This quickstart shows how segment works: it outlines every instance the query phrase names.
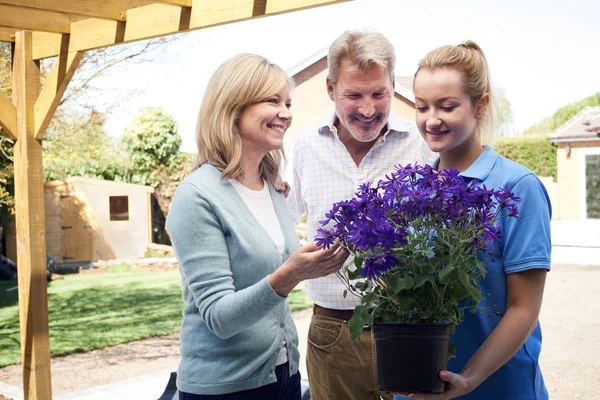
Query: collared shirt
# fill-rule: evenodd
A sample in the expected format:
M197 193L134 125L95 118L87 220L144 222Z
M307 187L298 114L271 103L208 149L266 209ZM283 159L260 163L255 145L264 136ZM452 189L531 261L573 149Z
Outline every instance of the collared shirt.
M541 181L528 169L501 156L490 147L486 147L474 163L466 170L460 174L466 181L477 180L479 185L484 185L489 189L511 188L511 192L522 199L517 205L520 218L502 218L499 223L500 227L500 241L489 246L490 256L484 258L483 254L479 254L480 259L486 262L487 270L486 278L480 281L481 292L487 295L480 305L488 308L487 312L479 310L475 313L466 312L463 322L457 326L451 338L456 347L456 357L449 360L447 369L454 372L460 372L468 361L483 343L498 324L506 309L507 291L507 275L533 269L541 269L550 270L551 241L550 236L551 204L547 193ZM482 399L491 400L513 399L518 400L547 400L548 395L538 361L541 349L542 334L539 322L523 345L511 359L473 391L460 399L468 400Z
M287 198L288 207L294 222L298 223L302 216L307 215L307 238L309 242L313 240L316 230L321 227L320 222L335 202L352 198L357 188L366 181L376 183L394 170L394 166L418 163L422 165L430 162L434 159L434 155L420 135L414 123L400 117L390 114L387 125L387 131L377 140L357 167L347 149L340 140L335 126L336 116L334 111L330 114L303 129L298 133L290 147L288 156L289 160L285 178L291 184L291 190ZM311 301L323 307L335 309L352 309L360 303L360 299L349 294L344 298L344 285L334 273L326 277L305 281L305 290Z

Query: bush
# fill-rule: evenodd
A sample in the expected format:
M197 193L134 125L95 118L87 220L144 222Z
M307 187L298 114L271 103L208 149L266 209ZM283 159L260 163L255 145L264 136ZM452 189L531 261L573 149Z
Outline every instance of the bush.
M556 147L546 137L522 137L511 138L499 138L494 145L494 149L503 156L525 166L538 176L552 177L556 177Z

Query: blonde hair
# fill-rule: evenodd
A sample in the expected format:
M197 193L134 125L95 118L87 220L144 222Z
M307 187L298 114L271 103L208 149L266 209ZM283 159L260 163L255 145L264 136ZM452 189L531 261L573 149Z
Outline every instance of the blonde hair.
M463 75L464 79L465 88L471 99L473 106L477 107L479 101L486 92L489 96L489 102L483 116L478 120L477 129L482 144L486 145L491 143L493 136L493 115L492 94L487 61L482 49L473 41L468 40L462 42L456 46L449 45L440 47L429 52L425 56L419 63L415 76L416 77L421 68L435 69L438 68L452 68L457 70Z
M387 38L380 33L372 32L346 31L332 43L329 49L327 61L329 70L328 77L329 81L334 85L337 81L340 67L343 60L348 60L353 68L363 70L367 70L376 65L388 71L392 84L394 81L394 75L396 60L395 52L394 48Z
M242 152L242 143L238 124L238 120L245 107L274 95L287 85L292 91L294 84L285 71L262 56L251 54L239 54L220 65L210 78L201 104L196 127L196 138L198 150L193 170L209 162L221 171L223 179L242 179L245 171L241 168ZM260 176L273 186L279 177L280 166L284 156L283 149L271 151L264 156L259 166Z

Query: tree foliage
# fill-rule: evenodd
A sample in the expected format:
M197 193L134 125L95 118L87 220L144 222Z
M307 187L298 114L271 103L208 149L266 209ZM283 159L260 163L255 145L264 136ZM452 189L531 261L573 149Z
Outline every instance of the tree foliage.
M513 113L511 104L507 97L505 91L501 88L497 87L493 89L493 91L495 104L496 108L494 117L496 125L498 129L500 136L512 136L513 130Z
M76 175L119 180L126 179L125 175L129 172L113 140L101 128L105 116L94 109L94 105L90 105L87 99L103 90L93 85L96 79L120 66L124 67L130 63L146 62L160 52L165 45L174 41L173 37L153 39L148 41L87 51L67 89L45 135L44 151L44 165L48 179L56 179ZM13 211L14 201L14 173L12 153L13 143L0 128L0 221ZM12 93L11 44L0 42L0 90L10 98ZM54 58L41 62L41 77L43 82L53 66ZM131 94L116 91L113 103L103 104L103 108L109 110L123 100L122 96ZM78 139L78 131L84 137ZM63 156L70 161L62 160Z
M12 193L14 193L14 178L13 153L12 149L14 144L8 137L1 127L0 129L0 225L4 225L3 220L14 211L14 199ZM11 96L11 48L9 43L0 42L0 91L9 97Z
M547 135L561 126L587 106L600 106L600 92L589 96L578 102L569 104L558 109L552 116L544 118L543 120L524 130L523 135L528 136L545 136Z
M159 107L144 107L138 111L131 122L126 128L121 140L127 153L129 154L134 172L131 178L131 182L156 187L162 182L156 171L163 169L169 171L178 164L179 147L181 146L181 138L177 131L177 123L165 110Z
M46 180L56 180L74 176L84 176L93 178L120 181L125 180L129 169L129 164L126 153L117 146L116 140L108 135L103 128L105 114L92 110L91 112L83 111L75 115L60 114L53 121L46 134L43 142L44 158L44 172Z

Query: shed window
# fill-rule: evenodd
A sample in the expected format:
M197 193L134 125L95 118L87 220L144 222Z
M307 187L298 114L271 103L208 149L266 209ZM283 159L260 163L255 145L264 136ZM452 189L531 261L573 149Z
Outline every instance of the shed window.
M109 199L110 221L125 221L129 220L129 207L128 196L110 196Z

